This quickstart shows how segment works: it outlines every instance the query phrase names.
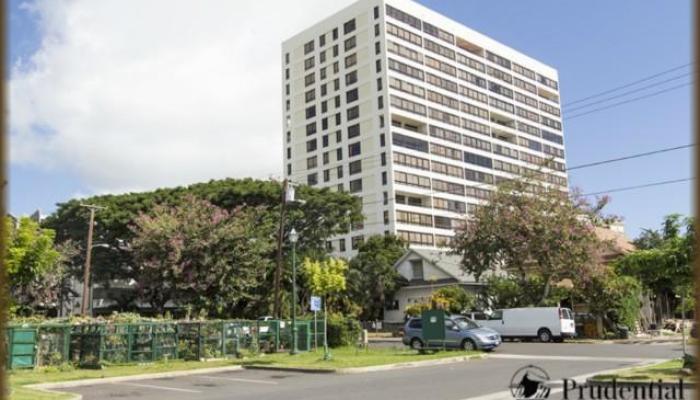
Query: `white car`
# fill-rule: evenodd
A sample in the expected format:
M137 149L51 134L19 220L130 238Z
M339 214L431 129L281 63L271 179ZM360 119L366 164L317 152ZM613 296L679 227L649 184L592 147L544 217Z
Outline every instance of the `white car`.
M480 325L496 330L504 338L538 338L541 342L562 341L566 338L575 337L575 323L572 312L569 308L551 307L531 307L527 308L515 308L495 310L485 319L476 319Z

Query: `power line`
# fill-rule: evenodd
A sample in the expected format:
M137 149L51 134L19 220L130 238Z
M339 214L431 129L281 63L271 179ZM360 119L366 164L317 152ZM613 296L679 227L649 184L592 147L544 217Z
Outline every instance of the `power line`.
M589 99L601 96L602 95L614 92L618 90L626 88L652 79L666 74L686 67L695 63L691 62L686 64L672 68L668 70L663 71L624 85L620 86L601 92L561 105L563 107L582 102Z
M637 158L643 157L666 152L687 148L695 146L695 143L691 143L685 145L668 148L660 149L643 153L639 153L627 156L605 160L584 164L579 165L567 168L567 171L586 168L601 165L620 161Z
M689 72L684 74L673 77L662 81L647 85L628 91L606 98L582 105L569 109L563 110L566 112L571 112L582 109L590 107L594 105L610 101L624 96L642 91L654 87L676 80L686 77L693 74L693 72Z
M679 179L663 181L640 185L625 187L611 189L597 192L589 193L580 196L590 196L617 192L633 190L651 187L671 184L690 181L695 179L695 177L691 177L687 178Z
M596 112L605 110L636 101L642 100L651 97L655 96L674 90L687 86L693 85L695 81L691 81L686 83L655 92L623 101L611 104L607 106L596 108L595 109L564 118L564 120L569 120L586 115Z

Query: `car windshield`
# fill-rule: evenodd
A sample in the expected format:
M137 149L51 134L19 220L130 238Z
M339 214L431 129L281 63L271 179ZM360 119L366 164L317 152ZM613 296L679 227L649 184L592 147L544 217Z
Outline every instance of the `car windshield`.
M455 319L455 321L461 330L466 330L479 328L480 327L477 323L470 319L466 318L458 318L460 319Z

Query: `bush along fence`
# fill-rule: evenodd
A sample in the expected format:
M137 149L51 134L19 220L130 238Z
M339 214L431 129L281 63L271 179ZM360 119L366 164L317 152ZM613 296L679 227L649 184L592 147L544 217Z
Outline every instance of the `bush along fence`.
M8 357L6 363L7 369L30 368L70 363L83 368L98 368L103 365L152 362L162 360L198 360L233 357L240 357L245 350L250 353L286 351L292 347L292 323L288 320L253 321L249 320L226 320L222 321L155 321L126 323L92 323L75 325L65 324L10 325L5 331ZM360 329L357 321L346 319L328 320L328 344L333 347L356 343ZM297 343L300 351L308 351L323 346L323 321L317 321L315 328L313 320L297 320Z

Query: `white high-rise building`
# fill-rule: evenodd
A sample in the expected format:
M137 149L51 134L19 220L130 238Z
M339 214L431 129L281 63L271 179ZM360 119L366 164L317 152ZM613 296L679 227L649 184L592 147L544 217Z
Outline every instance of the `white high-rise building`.
M336 252L349 256L363 239L374 234L394 233L407 239L413 247L441 247L454 233L454 228L464 220L464 216L487 199L496 182L529 171L536 171L546 162L544 179L566 191L567 185L557 70L410 0L360 0L287 40L282 44L282 104L284 112L284 146L283 153L285 176L293 182L347 191L362 198L365 221L343 237L334 238L331 243Z

